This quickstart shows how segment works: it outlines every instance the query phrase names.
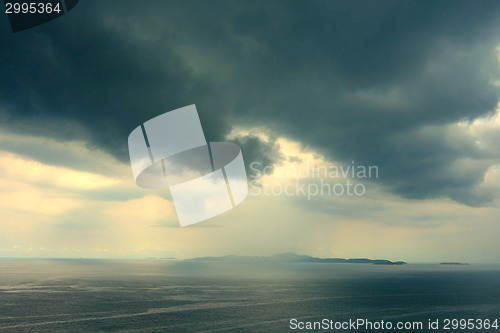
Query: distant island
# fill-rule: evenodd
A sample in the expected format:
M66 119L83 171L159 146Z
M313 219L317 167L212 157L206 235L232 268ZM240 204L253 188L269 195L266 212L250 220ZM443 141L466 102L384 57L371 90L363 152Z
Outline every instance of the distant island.
M220 257L202 257L187 259L189 261L218 262L279 262L302 263L333 263L356 264L390 265L405 265L407 262L401 261L394 262L389 260L379 259L375 260L363 258L348 259L336 258L320 258L297 254L289 252L265 257L247 256L239 256L231 255Z
M174 260L177 258L173 257L163 257L159 258L155 257L146 257L146 260L155 260L159 259L164 260Z
M444 262L440 263L440 265L469 265L469 263L452 262L451 262Z

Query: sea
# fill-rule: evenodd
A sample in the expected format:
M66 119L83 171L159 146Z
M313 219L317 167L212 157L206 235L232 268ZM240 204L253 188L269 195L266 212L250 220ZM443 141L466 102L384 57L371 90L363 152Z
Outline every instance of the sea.
M433 264L383 265L361 264L204 262L155 259L145 260L51 259L0 259L0 332L297 332L500 332L500 327L494 324L500 319L500 265L445 265Z

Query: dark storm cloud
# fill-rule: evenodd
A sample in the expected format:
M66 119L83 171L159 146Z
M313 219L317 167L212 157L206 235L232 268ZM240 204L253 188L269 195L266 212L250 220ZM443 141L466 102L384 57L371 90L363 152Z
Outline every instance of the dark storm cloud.
M269 166L271 167L278 163L282 162L284 158L280 151L280 147L275 138L270 138L268 142L261 140L258 136L251 134L243 137L237 137L232 141L239 145L244 153L244 158L246 166L247 176L251 177L256 176L256 170L262 171L265 168ZM253 168L249 166L253 163L255 163ZM270 170L265 172L270 173Z
M175 32L163 32L161 43L130 36L123 22L109 23L114 15L132 18L135 8L129 8L130 12L113 13L114 8L97 7L87 4L67 19L63 18L17 34L9 33L5 25L0 38L1 49L0 54L0 107L9 114L2 127L32 131L36 134L58 136L64 139L79 139L84 133L70 130L53 131L53 126L35 128L40 118L48 118L44 123L58 122L60 126L71 126L72 121L84 126L90 133L92 143L107 149L125 161L127 157L126 139L131 130L143 122L161 113L190 104L197 104L202 121L207 129L207 137L212 140L220 139L227 130L224 114L228 111L219 107L221 103L212 101L212 95L219 95L206 79L194 76L186 64L173 51L171 42L175 37ZM71 121L67 125L64 120Z
M189 104L196 103L209 141L221 140L232 125L263 126L297 140L336 160L379 166L381 182L394 192L409 198L447 197L472 205L480 205L492 199L495 194L476 190L487 168L498 160L492 153L478 148L468 133L455 133L447 125L491 114L498 103L499 91L491 82L498 79L498 61L493 51L500 42L499 1L463 2L385 1L381 2L347 1L301 1L243 2L221 1L147 2L101 2L87 1L60 19L18 34L11 34L4 17L1 22L0 50L0 106L9 116L7 123L13 131L34 116L71 120L85 127L91 142L126 160L126 136L140 123L160 113ZM251 154L267 149L253 137L239 142ZM81 131L58 131L34 129L42 135L60 135L62 139L82 136Z
M446 125L492 114L499 100L499 89L491 83L499 78L498 61L493 51L499 43L498 4L491 2L473 3L427 2L343 3L331 6L310 6L302 2L292 2L292 6L280 12L263 10L243 15L233 24L242 35L258 40L265 54L247 67L253 67L242 80L248 84L242 91L259 90L260 110L259 117L255 117L254 97L243 93L235 94L243 97L237 110L247 110L242 116L251 124L267 125L318 149L333 159L379 166L382 182L395 192L409 198L447 197L472 205L480 205L492 200L498 191L478 191L474 188L481 182L488 167L499 162L499 158L474 146L474 139L464 131L460 146L448 138L452 135ZM253 74L262 66L271 75L263 81ZM251 29L258 25L265 28ZM438 126L430 131L429 126ZM464 163L469 159L475 163Z

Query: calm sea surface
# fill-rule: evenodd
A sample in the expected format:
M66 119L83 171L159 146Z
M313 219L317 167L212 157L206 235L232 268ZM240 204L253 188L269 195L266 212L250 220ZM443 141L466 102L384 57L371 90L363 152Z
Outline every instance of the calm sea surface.
M423 322L423 330L378 330L362 328L355 330L329 330L333 332L500 332L500 328L453 330L443 330L443 319L500 319L500 266L450 266L428 265L384 266L356 264L249 264L184 262L161 260L123 261L93 260L28 260L0 259L0 332L291 332L290 321L293 317L299 322L319 322L325 319L341 322L359 319L375 322ZM428 320L440 320L440 329L427 330Z

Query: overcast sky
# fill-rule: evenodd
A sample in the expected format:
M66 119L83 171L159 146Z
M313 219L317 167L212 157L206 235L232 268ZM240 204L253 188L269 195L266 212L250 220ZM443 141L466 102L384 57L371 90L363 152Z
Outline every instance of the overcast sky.
M0 256L61 257L185 257L234 254L265 255L289 251L323 257L363 257L422 262L451 261L500 262L500 117L498 113L500 94L500 1L147 1L87 1L80 2L68 15L31 29L12 34L6 15L0 15ZM159 114L196 103L207 141L231 141L239 144L251 175L250 163L274 167L274 172L292 167L357 165L378 167L378 178L354 180L367 188L364 196L253 195L227 213L189 228L180 228L169 191L145 190L134 185L126 140L133 128ZM295 184L293 177L281 177L275 173L261 179L265 184Z

